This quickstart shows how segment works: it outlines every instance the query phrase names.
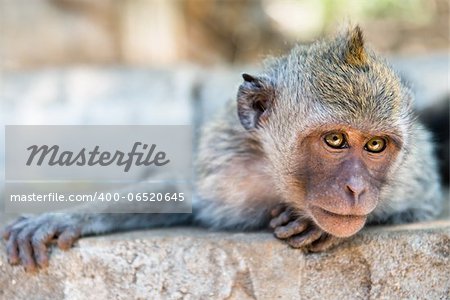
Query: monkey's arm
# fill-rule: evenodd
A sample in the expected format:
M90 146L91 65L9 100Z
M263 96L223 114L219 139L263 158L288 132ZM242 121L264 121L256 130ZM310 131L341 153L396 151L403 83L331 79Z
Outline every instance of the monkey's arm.
M80 207L82 208L70 212L58 213L48 213L36 216L22 217L18 219L5 228L3 236L6 241L6 248L8 260L13 265L21 263L27 271L31 271L36 270L37 266L44 267L48 265L48 245L56 238L58 247L64 250L70 248L79 237L84 236L144 228L169 226L179 224L187 224L192 222L192 214L182 213L89 213L89 207ZM126 203L126 205L140 205L136 202ZM164 190L164 186L160 186L159 189ZM127 207L123 207L122 211L126 211Z
M33 217L22 217L6 227L3 236L7 240L6 245L7 255L9 263L14 265L21 263L27 271L31 271L35 270L37 266L44 267L48 265L48 246L52 240L56 238L58 247L64 250L70 248L79 237L84 236L91 235L157 226L167 226L179 223L189 222L190 214L148 214L138 213L134 214L124 213L98 213L94 214L84 213L49 213Z
M246 162L229 161L226 166L215 168L215 172L203 176L199 185L199 191L202 198L202 206L195 219L209 227L221 229L251 229L272 228L276 237L287 242L291 246L295 248L306 248L313 253L323 251L338 243L341 239L336 238L326 233L313 223L312 220L284 204L282 198L276 193L270 180L260 169L256 163Z
M114 222L118 216L97 214L59 213L50 213L42 215L29 217L21 217L6 227L2 236L7 240L6 245L7 256L9 263L14 265L22 263L27 271L32 271L36 269L36 264L43 267L48 265L48 260L47 245L56 237L58 245L61 249L68 249L82 235L86 235L112 231L116 227L121 225Z

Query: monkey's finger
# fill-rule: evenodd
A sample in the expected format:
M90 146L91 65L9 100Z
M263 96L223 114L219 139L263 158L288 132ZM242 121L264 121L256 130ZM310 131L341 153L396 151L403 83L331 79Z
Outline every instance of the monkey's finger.
M291 237L287 241L290 246L294 248L300 248L310 244L320 238L323 233L320 229L314 227L305 233Z
M19 251L19 254L22 264L27 272L32 272L36 270L36 263L34 259L33 250L31 243L31 237L34 231L34 228L24 228L19 234L17 238L18 243L17 243Z
M70 227L65 230L61 234L58 239L58 247L63 250L65 250L69 249L80 236L82 231L78 228Z
M2 235L5 240L8 240L14 227L20 223L27 218L24 217L22 216L10 224L3 230Z
M306 230L309 224L310 223L305 220L301 219L296 219L285 226L281 226L276 228L274 232L275 236L280 239L285 239L297 234L299 234Z
M270 213L272 217L276 217L282 213L286 208L287 207L283 204L279 204L277 205L272 209Z
M18 248L17 241L17 232L11 232L9 238L7 242L6 249L8 261L11 265L17 265L20 261Z
M7 226L2 232L2 236L4 240L8 240L11 234L11 226Z
M287 223L290 219L290 212L286 211L285 211L279 215L279 216L275 218L270 221L270 226L271 228L275 228L283 225Z
M326 235L328 236L321 238L318 240L314 242L309 246L308 247L308 251L311 252L322 252L327 250L338 244L343 240L341 239L330 235Z
M48 245L55 235L57 233L54 227L50 228L40 227L35 233L32 238L31 241L33 249L35 259L37 263L40 267L47 267L49 262L48 251Z

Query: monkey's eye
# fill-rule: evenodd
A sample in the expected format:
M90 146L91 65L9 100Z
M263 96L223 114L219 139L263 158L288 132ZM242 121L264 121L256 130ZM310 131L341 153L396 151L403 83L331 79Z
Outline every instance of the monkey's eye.
M373 153L379 153L383 151L386 147L386 142L384 138L380 137L374 137L368 141L365 146L365 150L366 150Z
M326 144L332 148L338 149L340 148L344 148L346 145L346 140L344 134L340 133L329 133L331 134L327 134L324 139Z

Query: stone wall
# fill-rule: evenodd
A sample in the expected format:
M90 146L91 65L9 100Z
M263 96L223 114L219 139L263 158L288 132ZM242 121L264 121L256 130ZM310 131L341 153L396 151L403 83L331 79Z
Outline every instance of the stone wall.
M270 233L237 233L209 232L198 229L173 229L144 231L81 239L74 248L66 252L53 249L50 267L35 274L25 274L21 267L12 267L7 264L4 251L0 251L0 298L5 299L235 299L440 299L450 299L450 221L366 229L350 241L327 253L306 255L277 240Z

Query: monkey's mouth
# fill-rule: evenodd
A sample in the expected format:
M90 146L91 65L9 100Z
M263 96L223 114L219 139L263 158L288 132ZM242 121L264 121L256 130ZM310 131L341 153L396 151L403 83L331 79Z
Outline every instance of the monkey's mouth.
M337 217L344 218L355 219L366 217L365 215L360 215L342 214L334 213L330 211L318 207L319 210L323 213L328 215L332 217Z
M322 229L327 232L335 236L340 237L348 237L358 232L364 225L367 219L367 215L347 215L334 213L320 207L315 206L311 208L312 216L317 225Z

